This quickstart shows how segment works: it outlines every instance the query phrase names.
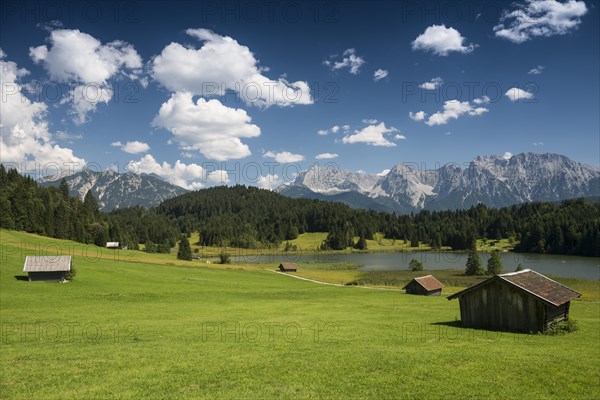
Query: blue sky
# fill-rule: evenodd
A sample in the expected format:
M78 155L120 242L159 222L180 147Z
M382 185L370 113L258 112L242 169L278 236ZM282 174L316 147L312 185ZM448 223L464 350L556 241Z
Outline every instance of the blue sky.
M37 174L53 171L51 166L127 169L157 174L174 183L191 189L226 182L273 187L313 164L334 163L341 168L378 173L400 162L418 163L429 169L450 162L466 163L478 155L508 156L522 152L555 152L592 165L599 165L599 63L599 18L597 4L587 1L534 0L523 2L288 2L276 3L214 2L40 3L2 2L0 17L0 47L2 51L2 141L0 161Z

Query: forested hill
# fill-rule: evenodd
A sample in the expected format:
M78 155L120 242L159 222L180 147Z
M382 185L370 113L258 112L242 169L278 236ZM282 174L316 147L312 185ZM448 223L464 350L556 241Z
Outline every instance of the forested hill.
M568 200L561 203L533 203L497 209L489 209L482 204L468 210L432 212L422 211L414 215L397 215L388 213L353 209L343 204L309 199L292 199L267 190L242 186L209 188L185 194L165 201L155 208L149 210L141 207L123 209L109 213L99 212L97 201L90 192L82 200L70 196L66 182L62 182L58 188L40 188L33 179L19 175L15 169L7 170L0 164L0 227L24 231L103 246L106 241L118 241L135 249L139 243L159 245L159 251L168 252L175 244L181 233L200 232L201 243L214 246L269 247L294 238L302 232L330 232L323 248L342 249L354 245L357 237L371 238L375 232L382 232L386 237L410 241L414 245L420 242L429 244L434 248L449 246L456 250L467 249L475 238L499 239L513 237L519 244L516 250L530 252L600 256L600 204L582 199Z
M175 221L183 232L200 231L201 243L209 245L230 245L244 247L261 247L291 239L304 232L330 232L325 248L340 249L353 245L353 237L362 236L370 239L375 232L382 232L387 237L431 244L435 248L450 246L454 249L466 249L475 238L499 239L513 237L521 243L516 250L530 252L600 256L600 204L582 199L570 200L559 203L533 203L491 210L481 204L468 210L435 212L423 211L415 215L402 215L353 209L343 204L307 199L291 199L273 192L252 187L235 186L210 188L186 194L167 200L157 207L156 213Z

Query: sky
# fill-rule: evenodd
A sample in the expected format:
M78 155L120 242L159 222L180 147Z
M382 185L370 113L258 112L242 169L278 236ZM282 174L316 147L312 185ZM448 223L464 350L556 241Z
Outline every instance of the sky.
M463 165L479 155L508 157L523 152L558 153L591 165L600 166L600 44L599 3L580 0L529 0L514 2L363 2L359 1L325 2L221 2L217 1L143 2L40 2L4 1L0 4L1 122L0 162L35 177L83 169L150 172L187 189L242 183L271 189L294 178L298 172L315 164L380 174L402 161L433 169L453 161Z

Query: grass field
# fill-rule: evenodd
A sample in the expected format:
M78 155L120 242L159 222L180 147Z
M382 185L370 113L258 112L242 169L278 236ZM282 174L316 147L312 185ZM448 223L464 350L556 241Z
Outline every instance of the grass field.
M261 398L330 398L581 399L600 399L600 304L596 301L573 301L570 315L579 322L580 332L563 336L527 335L458 328L458 303L441 297L428 298L406 295L401 292L329 286L298 280L270 271L275 265L209 265L175 260L173 256L130 252L109 252L80 244L1 230L0 235L0 324L2 328L0 355L0 398L20 399ZM77 271L75 281L66 284L32 283L19 279L25 255L72 254ZM314 264L303 266L304 270L328 273L358 273L352 265ZM589 289L597 288L598 282L589 282Z

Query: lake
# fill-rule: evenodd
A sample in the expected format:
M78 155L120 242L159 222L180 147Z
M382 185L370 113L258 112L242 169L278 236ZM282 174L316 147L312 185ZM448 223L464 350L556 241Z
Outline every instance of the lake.
M378 253L325 254L301 255L297 253L290 253L286 254L281 252L271 254L238 256L232 257L232 261L253 263L306 262L347 262L361 265L361 270L400 270L407 269L409 261L414 258L423 262L427 270L436 270L447 269L464 270L467 258L467 253L451 252L430 252ZM512 272L520 262L525 267L544 274L567 278L580 278L596 280L600 280L600 258L508 252L501 254L504 272ZM483 269L487 266L488 253L480 253Z

